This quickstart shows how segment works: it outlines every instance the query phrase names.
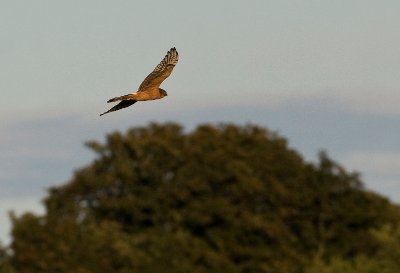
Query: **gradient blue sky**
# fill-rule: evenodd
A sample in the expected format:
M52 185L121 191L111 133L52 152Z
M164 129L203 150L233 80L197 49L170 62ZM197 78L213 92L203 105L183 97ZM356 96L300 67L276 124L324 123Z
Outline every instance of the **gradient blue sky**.
M0 240L8 242L8 210L42 212L40 201L46 194L46 188L64 183L73 176L73 170L89 163L94 155L82 145L88 139L103 140L106 133L152 122L176 121L190 129L200 123L215 122L255 123L275 131L289 139L290 146L302 153L307 160L314 160L318 151L323 148L336 160L349 169L360 171L367 188L381 193L395 201L400 201L400 34L399 1L343 1L300 0L258 1L79 1L0 1L0 27L2 35L0 46L1 103L0 114ZM133 91L162 58L168 49L177 46L181 58L172 75L163 85L170 95L163 100L140 104L100 118L98 114L108 109L106 99Z

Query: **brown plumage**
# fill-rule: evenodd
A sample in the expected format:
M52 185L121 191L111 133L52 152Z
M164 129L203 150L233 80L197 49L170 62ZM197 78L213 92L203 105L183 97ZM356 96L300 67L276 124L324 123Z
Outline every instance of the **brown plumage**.
M167 92L159 87L164 80L171 74L174 67L178 61L178 53L174 47L168 51L166 55L163 59L155 68L144 80L139 87L137 91L126 95L113 98L107 101L109 103L111 102L122 101L107 111L99 115L101 116L107 113L119 110L126 107L130 106L138 101L142 101L160 99L167 96Z

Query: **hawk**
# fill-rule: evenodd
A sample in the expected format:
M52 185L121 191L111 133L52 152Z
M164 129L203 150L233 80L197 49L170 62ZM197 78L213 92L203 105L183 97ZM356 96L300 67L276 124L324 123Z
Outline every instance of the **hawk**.
M130 106L139 101L153 100L160 99L167 96L167 92L159 87L164 80L171 74L174 67L178 61L178 53L175 47L169 50L163 59L155 68L144 80L139 87L137 91L123 96L115 97L107 101L108 103L113 102L120 101L119 103L107 111L99 115L101 116L107 113L119 110Z

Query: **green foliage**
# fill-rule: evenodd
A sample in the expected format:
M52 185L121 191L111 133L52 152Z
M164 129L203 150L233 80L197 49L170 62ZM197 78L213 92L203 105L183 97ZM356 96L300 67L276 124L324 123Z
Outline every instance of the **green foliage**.
M211 125L200 126L192 132L186 134L178 124L152 124L148 127L131 129L125 135L117 132L108 135L105 145L93 140L86 145L98 154L94 162L76 172L72 180L63 186L50 189L49 194L45 201L46 213L43 217L27 213L19 217L13 216L12 264L18 272L101 272L200 272L230 272L234 273L269 272L301 272L327 266L326 261L333 257L342 257L336 264L361 256L369 258L381 249L381 238L369 231L399 221L399 210L382 197L364 190L357 174L349 173L322 153L317 165L306 163L298 153L288 147L286 140L257 126Z
M372 236L376 238L378 245L376 252L372 258L365 255L359 255L350 260L338 257L331 258L328 262L320 260L314 261L309 267L306 273L318 273L322 272L327 273L395 273L399 272L400 266L400 223L395 226L391 225L386 225L377 230L372 230L371 232Z
M12 267L10 263L10 256L7 250L7 248L3 247L0 243L0 273L13 273L15 272Z

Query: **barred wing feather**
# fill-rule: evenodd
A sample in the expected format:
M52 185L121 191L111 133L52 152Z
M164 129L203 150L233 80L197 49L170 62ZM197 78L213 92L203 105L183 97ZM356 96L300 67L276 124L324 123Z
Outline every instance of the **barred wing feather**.
M168 51L166 55L163 59L155 68L144 80L141 84L138 89L138 92L144 91L148 89L154 88L158 88L165 79L171 74L174 67L177 64L178 60L178 53L174 47L169 51Z

